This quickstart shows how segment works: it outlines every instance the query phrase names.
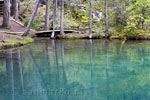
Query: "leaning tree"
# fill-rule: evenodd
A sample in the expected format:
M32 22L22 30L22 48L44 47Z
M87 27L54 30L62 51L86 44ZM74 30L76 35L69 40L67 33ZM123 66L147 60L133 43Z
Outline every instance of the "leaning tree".
M30 28L32 24L34 18L36 14L41 1L42 0L37 0L35 4L35 7L32 13L31 17L29 21L26 29L23 35L23 36L27 36L29 34Z

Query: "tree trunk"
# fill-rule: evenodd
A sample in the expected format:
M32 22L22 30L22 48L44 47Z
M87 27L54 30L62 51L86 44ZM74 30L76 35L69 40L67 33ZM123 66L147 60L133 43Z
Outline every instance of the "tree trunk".
M23 36L27 36L29 34L30 28L32 24L34 18L37 12L38 8L40 4L40 1L42 0L37 0L35 4L35 7L33 12L32 13L31 17L29 21L26 29L23 35Z
M60 34L64 35L64 23L63 25L64 17L64 0L61 0L61 4L60 17Z
M17 19L19 15L19 0L12 0L12 4L11 13L11 17L12 15L14 19Z
M10 25L10 0L4 0L4 10L3 21L3 25L1 26L5 27L9 27Z
M46 12L45 17L45 31L48 30L49 30L49 25L50 21L49 23L50 13L50 0L46 0L46 10L45 14Z
M110 38L110 34L108 26L108 2L109 1L105 0L105 30L108 38L109 36Z
M53 31L51 37L52 38L54 38L55 34L55 25L56 19L57 7L57 0L54 0L53 5L53 24L52 28L53 26Z
M91 40L92 36L92 0L89 0L90 5L89 8L89 37Z

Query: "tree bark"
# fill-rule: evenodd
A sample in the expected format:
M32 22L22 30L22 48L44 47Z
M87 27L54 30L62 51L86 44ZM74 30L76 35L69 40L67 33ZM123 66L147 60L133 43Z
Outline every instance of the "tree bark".
M55 34L55 25L56 19L57 7L57 0L54 0L53 3L53 24L52 28L53 26L53 31L51 37L52 38L54 38Z
M49 26L50 22L49 23L50 13L50 0L46 0L46 10L45 14L46 12L45 17L45 31L49 30Z
M109 37L110 37L109 27L108 26L108 0L105 0L105 30L108 38Z
M91 40L92 36L92 0L89 0L89 5L90 3L89 10L89 37Z
M61 4L60 17L60 34L64 35L64 23L63 25L64 17L64 0L61 0Z
M14 19L17 19L19 15L19 0L12 0L12 4L11 13L11 17L12 15Z
M29 21L26 29L23 35L23 36L27 36L29 34L30 28L32 24L34 18L37 12L38 8L40 4L40 1L42 0L37 0L35 4L35 7L33 12L32 13L31 17Z
M5 27L9 27L10 25L10 0L4 0L4 10L3 21L3 25L1 26Z

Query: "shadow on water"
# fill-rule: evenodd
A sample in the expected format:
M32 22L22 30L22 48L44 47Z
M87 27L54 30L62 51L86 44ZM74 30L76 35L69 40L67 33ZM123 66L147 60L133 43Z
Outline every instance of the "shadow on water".
M14 50L10 50L6 52L0 53L0 91L0 100L142 100L147 100L150 96L149 91L150 87L149 82L150 84L150 47L148 46L150 43L146 42L128 42L122 46L122 42L118 41L100 40L73 40L75 41L67 40L44 40L41 42L37 42L33 44L20 48ZM143 46L143 48L140 47Z

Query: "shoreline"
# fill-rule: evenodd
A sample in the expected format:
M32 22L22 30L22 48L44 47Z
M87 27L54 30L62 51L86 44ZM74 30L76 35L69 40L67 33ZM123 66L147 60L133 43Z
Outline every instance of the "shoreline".
M23 37L19 35L15 34L8 34L0 33L0 50L6 50L8 49L20 47L30 43L33 43L34 41L34 37L33 39L31 35L30 35L26 37ZM140 40L150 40L150 35L145 35L133 36L127 37L129 36L124 36L124 37L112 35L109 39L110 39L111 40L135 40L133 41ZM73 39L71 40L78 39L89 39L89 38L88 34L77 34L71 33L73 34L58 35L57 34L56 39L64 39L69 40ZM94 33L92 39L107 39L106 36L100 34ZM44 38L46 39L50 37L38 37L34 36L37 38Z
M0 33L0 50L5 50L18 47L23 46L30 43L34 42L34 39L30 36L24 37L16 35L8 34L4 33Z

